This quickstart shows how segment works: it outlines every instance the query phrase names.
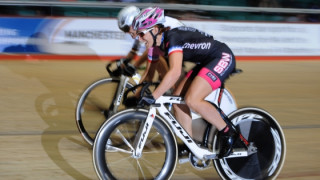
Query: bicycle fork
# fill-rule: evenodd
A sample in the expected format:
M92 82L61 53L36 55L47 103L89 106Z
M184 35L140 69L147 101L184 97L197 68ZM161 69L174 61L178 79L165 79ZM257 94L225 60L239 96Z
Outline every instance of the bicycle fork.
M134 141L133 157L138 158L140 158L142 154L142 151L147 139L149 133L152 127L153 122L156 116L156 109L154 108L150 108L148 115L145 121L143 122L142 123L139 129L136 137Z

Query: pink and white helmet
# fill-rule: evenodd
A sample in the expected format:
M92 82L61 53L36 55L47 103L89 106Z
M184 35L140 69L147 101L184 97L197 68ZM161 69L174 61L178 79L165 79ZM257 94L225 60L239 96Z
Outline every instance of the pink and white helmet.
M137 31L143 29L151 28L152 27L158 24L162 24L165 22L164 11L164 10L158 7L148 7L150 8L143 9L139 15L137 15L132 24L132 28Z

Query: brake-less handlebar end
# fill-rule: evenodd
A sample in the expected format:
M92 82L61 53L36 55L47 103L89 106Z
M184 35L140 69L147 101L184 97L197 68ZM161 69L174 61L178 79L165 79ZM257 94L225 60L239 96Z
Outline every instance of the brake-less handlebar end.
M140 97L142 97L145 95L143 94L151 95L151 92L149 88L151 86L155 86L159 85L159 82L143 82L130 88L126 90L123 96L123 100L124 102L126 101L128 97L127 97L129 92L133 92L137 90L140 87L142 87L140 93ZM143 108L144 105L141 106L141 103L140 106L138 102L137 108Z
M106 65L106 69L108 73L109 73L111 77L117 77L121 75L130 76L130 77L134 75L136 71L135 67L129 63L132 60L127 58L126 58L123 58L115 60L110 63ZM116 64L116 68L115 70L111 70L111 66L115 63Z

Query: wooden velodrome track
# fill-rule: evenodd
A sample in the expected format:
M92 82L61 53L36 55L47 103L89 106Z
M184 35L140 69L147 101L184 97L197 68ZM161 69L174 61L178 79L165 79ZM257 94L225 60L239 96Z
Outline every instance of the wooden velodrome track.
M7 180L28 180L59 179L63 180L74 179L80 180L97 179L92 162L92 149L82 140L75 123L75 106L80 94L90 83L107 75L104 67L106 63L105 61L53 61L38 60L28 61L22 60L14 61L0 60L0 67L0 123L0 179ZM238 61L238 68L243 69L243 73L233 77L227 81L227 85L235 97L239 106L255 106L263 108L275 116L284 129L287 147L286 161L278 179L305 179L309 180L320 179L320 98L320 61L302 61ZM188 163L178 166L172 179L220 179L212 166L208 169L203 171L197 171Z

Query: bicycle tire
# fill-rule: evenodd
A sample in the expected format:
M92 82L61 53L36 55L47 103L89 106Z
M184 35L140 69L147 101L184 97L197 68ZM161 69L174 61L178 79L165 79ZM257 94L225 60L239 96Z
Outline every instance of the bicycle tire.
M103 122L108 119L108 111L109 106L112 102L117 90L118 85L120 81L119 78L105 78L96 81L86 88L80 97L77 104L76 109L76 123L79 131L83 138L88 144L92 146L93 144L96 133ZM127 82L126 87L128 89L134 86Z
M103 180L108 179L170 179L175 169L177 162L177 148L175 136L165 121L161 120L160 116L156 116L149 134L141 156L139 157L134 157L132 149L136 135L141 123L147 118L148 111L140 109L129 109L118 113L113 116L101 126L94 143L93 152L93 162L95 170L99 178Z
M236 127L249 142L253 142L257 148L257 152L246 157L230 158L225 158L213 160L214 165L219 175L223 179L275 179L281 171L285 159L286 149L285 137L281 128L275 118L262 109L251 107L239 109L229 115L230 120L234 123ZM214 137L213 147L217 148L217 136ZM234 148L241 146L236 144Z

